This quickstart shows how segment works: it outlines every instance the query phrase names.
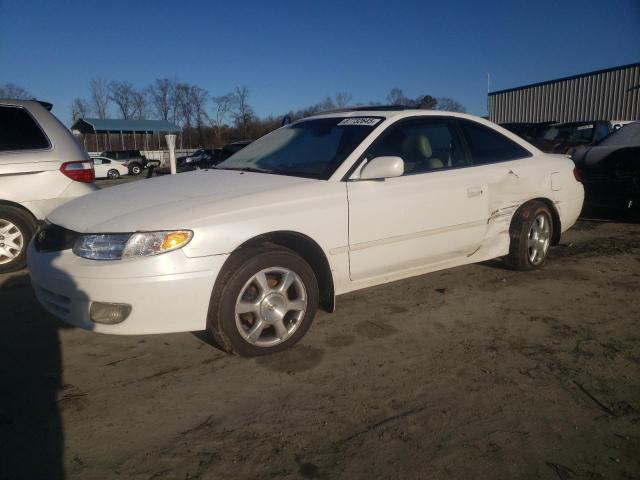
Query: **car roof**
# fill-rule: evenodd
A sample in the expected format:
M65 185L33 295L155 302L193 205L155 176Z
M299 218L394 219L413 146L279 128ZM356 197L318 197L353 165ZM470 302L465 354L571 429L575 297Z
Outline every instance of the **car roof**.
M348 109L321 114L304 118L291 123L290 125L294 125L298 123L313 119L329 118L370 117L382 117L383 119L375 128L386 128L390 123L394 123L400 119L416 117L440 117L457 118L469 121L483 125L500 133L526 149L535 155L542 153L539 149L519 136L505 128L484 118L464 113L439 110L415 109L403 108L376 110L374 106L364 109Z
M440 110L435 110L419 109L403 107L390 107L385 106L381 107L371 107L355 108L339 110L323 113L301 119L293 123L316 118L358 117L383 117L384 119L401 118L406 118L414 116L442 116L462 118L485 123L492 123L480 117L464 113L455 112Z
M49 111L51 111L53 104L43 101L35 99L22 99L4 98L0 98L0 103L4 104L8 104L18 106L28 106L38 104L42 106Z

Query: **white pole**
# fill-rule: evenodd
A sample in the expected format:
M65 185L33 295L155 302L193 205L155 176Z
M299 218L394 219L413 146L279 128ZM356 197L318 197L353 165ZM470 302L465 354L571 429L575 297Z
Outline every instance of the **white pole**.
M176 173L176 163L175 150L175 146L176 134L166 134L165 137L167 145L169 149L170 165L170 170L172 175Z

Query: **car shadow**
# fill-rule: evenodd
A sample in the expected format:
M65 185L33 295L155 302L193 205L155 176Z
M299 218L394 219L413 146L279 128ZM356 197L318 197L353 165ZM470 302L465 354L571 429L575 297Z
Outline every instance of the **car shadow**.
M487 261L478 262L478 265L480 265L491 268L495 269L504 270L509 270L509 268L503 258L494 258L496 259L486 260Z
M0 480L42 479L55 480L64 479L64 439L61 409L66 398L59 331L70 327L57 320L40 306L37 300L27 271L23 270L15 273L0 275Z
M224 349L220 346L209 332L205 330L201 331L195 331L189 332L199 340L220 351L226 353Z

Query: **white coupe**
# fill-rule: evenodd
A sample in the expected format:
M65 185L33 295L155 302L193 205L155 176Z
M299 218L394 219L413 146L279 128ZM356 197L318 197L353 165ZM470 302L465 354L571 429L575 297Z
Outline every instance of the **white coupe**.
M92 157L92 161L94 166L95 178L101 178L118 179L122 175L127 175L129 172L128 167L122 162L104 157Z
M506 266L526 270L542 267L549 249L578 218L585 195L572 161L567 156L546 154L493 123L469 115L445 112L378 108L350 110L303 119L268 134L213 168L105 189L55 209L29 246L28 263L37 297L48 311L74 325L104 333L131 334L208 330L224 350L247 356L276 352L293 345L308 331L318 307L333 311L335 295L442 269L504 256Z

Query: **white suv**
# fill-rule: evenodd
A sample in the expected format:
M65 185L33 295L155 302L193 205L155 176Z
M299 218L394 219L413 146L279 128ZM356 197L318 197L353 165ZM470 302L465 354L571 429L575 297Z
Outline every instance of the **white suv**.
M53 209L67 201L95 190L93 166L86 152L67 128L50 111L51 105L44 102L0 99L0 273L22 268L26 261L26 248L38 225Z

